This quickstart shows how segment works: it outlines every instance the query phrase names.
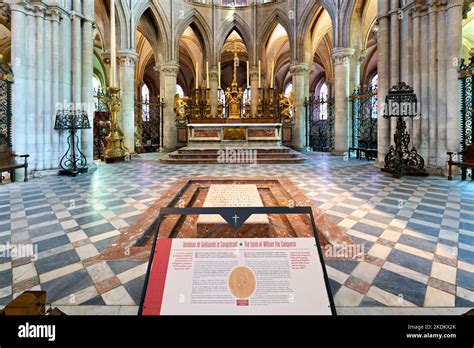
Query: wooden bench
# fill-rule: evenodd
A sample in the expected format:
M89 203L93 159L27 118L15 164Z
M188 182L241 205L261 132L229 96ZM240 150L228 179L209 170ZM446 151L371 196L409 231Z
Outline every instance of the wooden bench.
M0 147L0 184L3 180L2 172L9 172L10 174L11 182L15 182L15 170L17 169L24 168L25 172L25 176L24 181L27 182L28 180L27 172L28 168L28 164L27 160L29 157L29 155L18 155L13 152L8 148L4 147ZM25 163L16 163L15 158L23 158Z
M462 179L463 181L467 179L467 169L472 169L474 172L474 144L470 144L472 145L467 146L463 152L456 153L452 152L448 152L449 158L448 164L449 166L449 173L448 180L453 180L453 176L452 167L456 166L460 168L462 173ZM461 161L453 161L453 155L456 154L459 156L462 156L463 160ZM474 180L474 175L472 175L471 179Z

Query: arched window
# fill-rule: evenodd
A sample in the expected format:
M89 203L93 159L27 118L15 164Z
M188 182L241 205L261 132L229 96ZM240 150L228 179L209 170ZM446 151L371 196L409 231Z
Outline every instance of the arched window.
M185 96L183 88L179 85L176 85L176 94L178 94L182 99Z
M375 96L372 98L376 99L372 101L372 113L371 115L373 119L377 119L378 116L377 103L376 101L377 96ZM372 89L376 91L378 87L378 74L374 75L374 76L371 81L371 85Z
M376 74L372 79L370 84L372 88L377 89L378 85L378 74Z
M290 81L290 83L288 83L285 89L284 94L287 98L293 91L293 85Z
M95 91L99 91L97 90L102 89L102 84L99 78L95 75L94 74L92 82L93 90Z
M247 102L251 102L251 90L252 89L249 88L245 89L243 96L243 102L245 106Z
M322 103L320 105L320 119L323 120L327 120L328 118L328 106L326 100L327 102L328 96L328 87L326 83L324 83L321 87L319 96Z
M142 101L142 117L143 121L148 121L149 119L149 105L150 95L150 91L147 85L145 84L144 84L141 89Z

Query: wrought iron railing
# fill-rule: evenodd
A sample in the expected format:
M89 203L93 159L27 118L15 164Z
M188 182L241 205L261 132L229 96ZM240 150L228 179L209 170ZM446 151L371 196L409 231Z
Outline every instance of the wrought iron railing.
M135 98L135 148L137 152L155 152L160 151L163 147L163 126L164 118L162 117L164 108L164 100L157 97L151 97L147 98Z
M351 100L352 120L352 147L356 148L377 149L377 107L378 101L376 88L372 86L361 86L355 90L350 99Z
M335 127L334 100L313 96L306 99L305 103L306 113L306 147L314 151L323 152L332 152L335 147Z
M12 148L12 96L13 74L10 66L4 64L2 60L0 60L0 147L5 147Z
M474 80L474 55L472 55L468 61L462 60L459 71L460 88L461 96L460 102L461 104L460 127L461 148L464 150L466 146L471 144L474 142L473 129L474 96L474 90L473 86Z

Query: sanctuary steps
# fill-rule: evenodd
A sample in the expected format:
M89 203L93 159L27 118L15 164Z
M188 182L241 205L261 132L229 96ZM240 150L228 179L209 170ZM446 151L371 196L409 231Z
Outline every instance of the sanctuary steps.
M303 163L306 159L303 155L298 152L286 147L247 147L198 147L186 147L169 154L160 160L161 163L168 164L241 164L245 165L260 164L294 164Z

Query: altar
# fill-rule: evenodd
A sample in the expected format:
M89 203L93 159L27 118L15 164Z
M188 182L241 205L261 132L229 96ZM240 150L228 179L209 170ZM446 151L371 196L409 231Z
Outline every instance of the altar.
M257 123L233 122L231 123L194 123L188 124L188 146L197 146L221 144L225 146L234 144L238 146L248 146L252 147L261 145L268 146L282 146L282 123Z

